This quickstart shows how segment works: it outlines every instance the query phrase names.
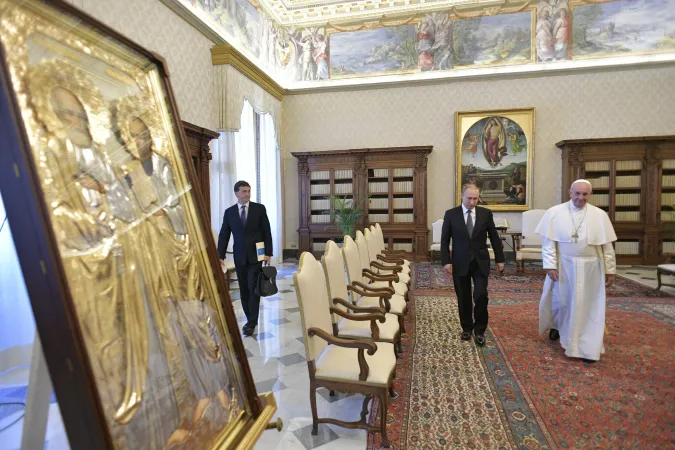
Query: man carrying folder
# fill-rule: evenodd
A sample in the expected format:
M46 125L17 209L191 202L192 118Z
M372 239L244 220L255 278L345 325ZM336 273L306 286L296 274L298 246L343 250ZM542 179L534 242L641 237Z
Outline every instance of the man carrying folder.
M234 192L238 202L225 211L218 241L218 253L222 265L224 261L231 233L234 237L234 262L240 289L241 303L247 318L247 322L242 329L244 335L251 336L258 322L260 297L255 291L254 287L261 272L263 263L269 264L273 245L269 220L264 205L250 201L251 191L250 185L245 181L238 181L234 186ZM264 247L264 254L259 257L256 247Z

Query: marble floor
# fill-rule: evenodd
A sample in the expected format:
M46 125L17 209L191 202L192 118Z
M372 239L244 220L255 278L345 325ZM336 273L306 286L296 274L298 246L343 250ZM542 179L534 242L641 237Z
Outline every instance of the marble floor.
M265 431L256 446L256 450L307 449L336 450L365 449L367 433L362 430L349 430L331 425L320 425L318 436L311 436L311 413L309 401L308 376L302 337L301 320L292 275L298 267L296 262L288 262L278 267L279 275L277 282L280 291L277 296L262 299L259 324L256 336L243 338L258 393L273 391L278 407L278 416L285 422L282 433L272 430ZM359 395L339 395L331 399L323 389L317 399L318 414L349 420L357 420L363 397ZM652 287L656 286L656 267L622 266L618 268L618 274ZM243 325L244 317L237 291L233 291L233 299L238 321ZM675 289L664 287L663 290L675 294Z
M283 419L284 425L282 432L271 430L265 431L256 445L257 450L305 449L338 450L365 449L367 433L362 430L350 430L331 425L320 425L318 436L311 436L311 412L309 402L309 382L306 363L300 314L293 281L293 274L297 268L297 262L287 262L277 266L279 294L261 300L259 325L254 336L243 338L246 351L258 393L273 391L278 407L277 416ZM339 394L335 397L329 397L328 391L321 389L317 398L318 414L352 421L358 418L363 396ZM20 444L21 418L23 411L7 411L0 415L1 429L18 420L15 424L0 434L0 448L17 449ZM57 405L54 399L50 407L50 415L45 448L57 450L69 448L63 430ZM652 287L656 287L656 271L654 267L624 266L618 268L618 274ZM15 388L27 385L28 369L0 376L0 388ZM241 326L246 322L235 281L231 292L237 320ZM664 287L663 290L675 295L675 288Z

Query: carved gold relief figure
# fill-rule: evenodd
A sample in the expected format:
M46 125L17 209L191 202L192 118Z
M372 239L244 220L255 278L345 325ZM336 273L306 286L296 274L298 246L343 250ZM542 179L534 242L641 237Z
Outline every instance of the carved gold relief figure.
M124 185L116 176L102 148L103 130L92 133L92 122L103 128L107 123L101 94L81 70L63 61L54 60L41 63L29 72L29 82L37 119L43 123L49 136L49 146L40 157L51 177L44 177L48 203L52 205L57 235L62 237L60 244L78 314L84 326L87 345L91 347L92 361L103 400L113 420L124 425L124 435L147 448L159 448L170 439L180 417L173 389L161 381L169 378L169 370L152 312L144 270L143 249L138 248L139 230L133 223L142 217L128 195ZM95 223L106 232L95 239L81 232L85 225ZM72 245L73 240L84 244ZM99 136L98 143L91 135ZM98 118L91 122L89 116Z
M21 113L14 117L29 138L24 150L31 153L41 190L38 195L49 215L49 223L56 239L67 291L64 301L73 306L76 315L72 327L83 339L87 359L81 361L90 368L113 448L174 449L230 447L243 433L257 408L251 403L256 394L247 388L248 369L241 367L232 352L244 352L240 342L232 340L218 304L220 299L200 223L200 218L174 130L173 103L161 70L151 56L106 35L80 18L76 20L47 3L18 0L0 0L0 37L11 90Z
M163 331L167 339L180 348L183 372L193 394L197 400L191 419L193 427L203 418L215 399L222 410L216 417L220 417L221 426L228 422L230 412L238 412L238 408L231 408L232 391L226 351L214 322L215 312L204 303L204 281L207 275L200 270L193 243L189 234L180 194L175 184L172 166L166 156L166 140L158 123L158 117L150 108L151 100L145 97L127 96L117 104L115 115L120 137L131 157L122 167L128 184L140 208L148 217L145 227L151 258L157 262L153 270L153 295L157 295L158 315L169 318L170 328Z

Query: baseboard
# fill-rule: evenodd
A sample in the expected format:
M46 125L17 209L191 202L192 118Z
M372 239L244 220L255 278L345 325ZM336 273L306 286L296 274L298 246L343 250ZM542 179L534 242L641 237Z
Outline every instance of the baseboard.
M299 259L300 253L298 249L283 249L283 260L285 261L291 259Z

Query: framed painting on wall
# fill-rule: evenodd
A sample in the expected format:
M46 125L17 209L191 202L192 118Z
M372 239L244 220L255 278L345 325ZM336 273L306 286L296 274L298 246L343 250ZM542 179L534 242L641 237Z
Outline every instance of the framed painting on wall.
M461 186L468 183L476 184L482 193L478 204L499 211L523 211L532 208L532 191L534 144L535 116L535 108L473 112L457 112L455 129L456 137L456 198L458 205L461 201Z
M186 145L186 140L163 60L63 2L53 1L0 0L0 185L50 374L72 448L127 449L251 448L276 409L272 396L257 396L199 189Z

